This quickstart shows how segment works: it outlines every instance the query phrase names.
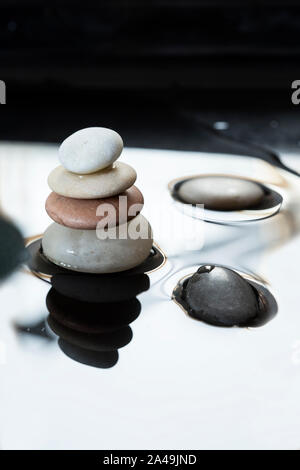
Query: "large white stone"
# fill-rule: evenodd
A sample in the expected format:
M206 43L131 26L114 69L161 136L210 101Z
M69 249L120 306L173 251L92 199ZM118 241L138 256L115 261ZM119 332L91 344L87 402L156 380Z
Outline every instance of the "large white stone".
M107 230L106 229L105 234L112 238L100 239L104 237L104 228L98 231L73 229L54 223L47 228L42 241L42 246L44 254L50 261L69 270L90 273L110 273L123 271L134 267L140 264L148 257L153 243L152 236L152 230L148 220L141 215L139 215L127 223ZM137 231L140 231L147 235L147 238L139 238L135 239L131 238ZM122 236L127 236L127 238L120 239L120 232L122 229ZM113 237L117 233L117 238Z
M110 197L121 193L130 187L135 183L137 175L134 169L130 166L121 162L116 162L114 165L92 174L80 175L67 171L63 166L59 166L52 171L48 178L48 184L52 191L62 196L81 199L93 199Z
M59 149L59 158L63 166L69 171L79 174L86 174L93 173L107 167L117 160L123 149L123 143L122 139L118 133L110 129L99 127L91 127L76 132L63 141Z
M183 202L193 204L202 204L209 209L216 210L243 210L260 203L264 196L263 188L254 182L239 178L217 175L215 176L203 176L188 179L180 185L177 194Z

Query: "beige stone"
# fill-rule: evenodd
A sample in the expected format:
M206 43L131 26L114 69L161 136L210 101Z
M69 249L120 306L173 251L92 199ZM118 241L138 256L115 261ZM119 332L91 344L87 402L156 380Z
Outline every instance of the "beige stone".
M92 174L84 175L80 175L67 171L63 166L59 166L51 172L48 178L48 184L52 191L62 196L80 199L91 199L111 197L121 193L130 187L135 183L137 175L134 169L130 166L121 162L114 163L114 165Z
M215 210L243 210L258 204L261 202L264 196L264 192L260 185L254 182L244 179L225 176L204 176L188 179L179 186L177 194L183 202L193 204L204 204L204 208Z

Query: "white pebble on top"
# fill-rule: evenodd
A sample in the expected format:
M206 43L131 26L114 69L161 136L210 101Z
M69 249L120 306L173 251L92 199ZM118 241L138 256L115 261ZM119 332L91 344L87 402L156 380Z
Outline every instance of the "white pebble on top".
M122 139L118 133L110 129L99 127L92 127L79 130L64 140L59 149L59 158L61 163L65 169L73 173L80 174L88 174L96 172L113 164L118 158L122 152L123 148L123 143Z

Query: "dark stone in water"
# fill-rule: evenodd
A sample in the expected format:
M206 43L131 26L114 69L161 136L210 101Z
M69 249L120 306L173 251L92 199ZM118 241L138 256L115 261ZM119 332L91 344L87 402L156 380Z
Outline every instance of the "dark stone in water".
M188 313L193 317L207 323L219 326L241 326L246 324L257 316L259 309L257 297L255 290L245 279L235 272L227 268L212 266L202 266L186 283L183 289L182 296L188 309Z

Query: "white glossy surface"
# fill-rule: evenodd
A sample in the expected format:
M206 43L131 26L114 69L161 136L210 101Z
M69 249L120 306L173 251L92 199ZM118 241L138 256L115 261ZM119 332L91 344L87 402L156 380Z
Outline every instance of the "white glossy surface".
M123 158L137 169L138 183L145 197L145 208L143 212L150 221L157 241L169 256L167 273L165 268L151 275L152 289L139 297L143 308L140 317L132 324L133 340L120 351L120 360L114 368L107 370L90 368L70 360L53 344L31 336L20 338L13 330L12 323L18 319L24 323L46 317L45 299L49 286L24 272L17 274L3 285L0 292L1 309L0 326L1 362L0 369L0 446L5 449L130 449L135 448L160 449L296 449L300 447L300 326L299 305L300 199L298 178L254 159L180 152L125 149ZM189 319L170 299L170 286L200 263L215 263L257 274L267 280L279 306L279 312L275 319L263 327L251 330L215 328ZM171 179L187 174L215 172L256 178L273 185L284 198L282 211L271 218L237 227L203 223L204 240L193 240L194 251L188 251L179 228L187 217L178 212L168 194L167 184ZM24 146L7 144L0 147L0 189L3 208L18 222L26 235L42 232L51 223L44 210L44 203L48 193L46 177L57 161L57 148L53 146ZM162 221L159 209L166 215L166 207L178 225L170 233ZM293 166L294 160L286 155L286 162ZM201 222L192 219L195 231Z

